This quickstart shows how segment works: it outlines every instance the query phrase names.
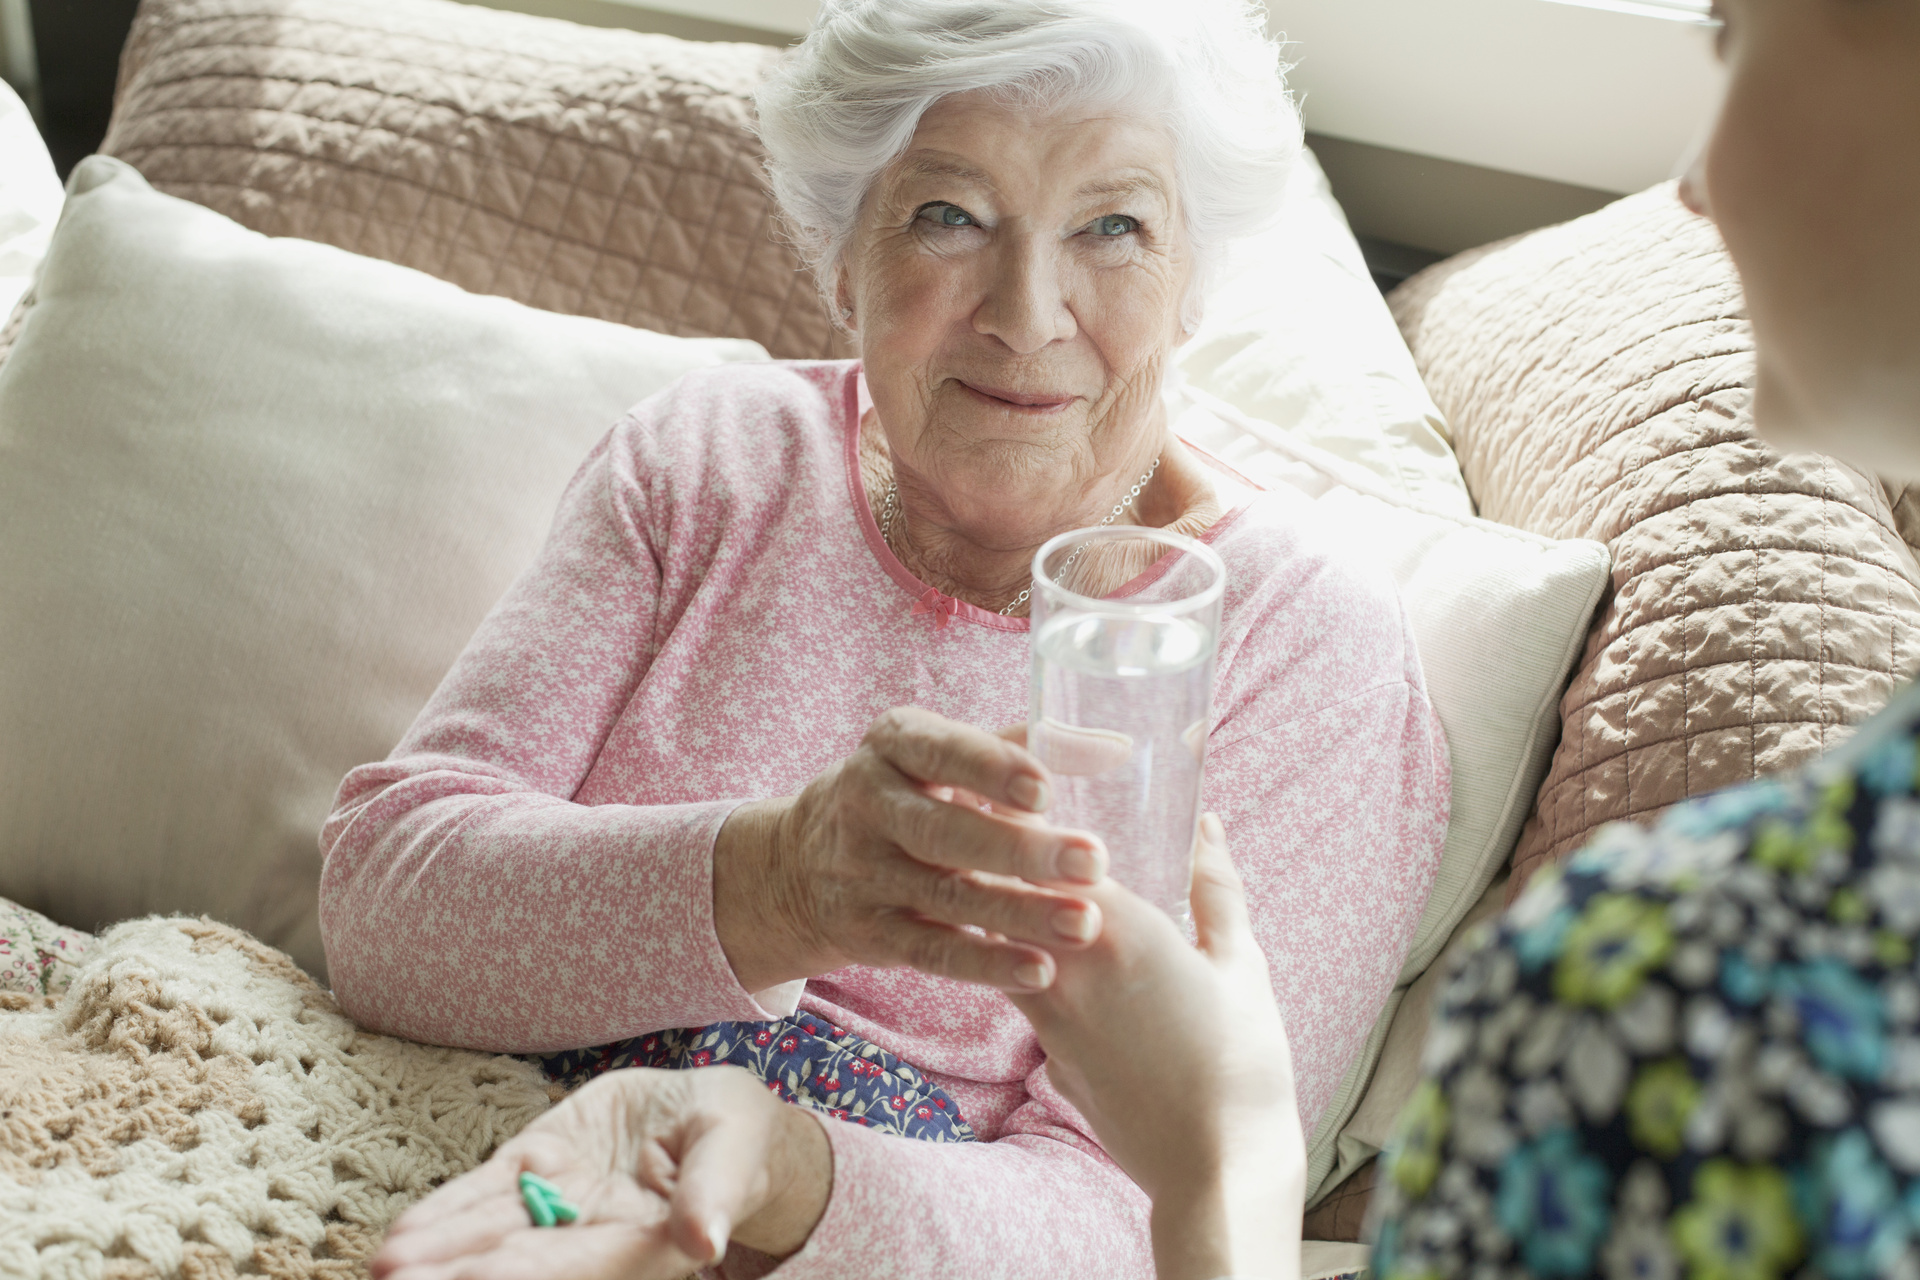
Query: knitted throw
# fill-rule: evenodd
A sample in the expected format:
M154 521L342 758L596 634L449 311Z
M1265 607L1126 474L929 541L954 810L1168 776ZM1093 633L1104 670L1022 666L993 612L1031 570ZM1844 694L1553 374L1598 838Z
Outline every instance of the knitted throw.
M62 994L0 991L0 1277L213 1280L245 1274L356 1280L394 1217L438 1184L473 1167L550 1105L553 1097L539 1069L518 1059L432 1048L360 1031L288 957L233 929L204 920L151 918L117 926L83 949Z

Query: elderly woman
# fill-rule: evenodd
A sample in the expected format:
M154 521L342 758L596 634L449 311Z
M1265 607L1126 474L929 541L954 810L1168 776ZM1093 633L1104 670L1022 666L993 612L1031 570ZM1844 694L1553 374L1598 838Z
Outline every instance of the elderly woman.
M740 1066L753 1073L617 1071L590 1090L606 1107L569 1113L654 1188L706 1184L680 1162L706 1151L715 1198L647 1228L642 1183L582 1193L591 1224L523 1246L568 1275L594 1270L553 1250L610 1248L628 1274L674 1274L725 1255L729 1270L780 1264L781 1276L1147 1276L1148 1204L1049 1080L1032 1028L1005 993L1045 990L1062 955L1096 939L1105 851L1096 836L1047 823L1051 779L1021 745L987 730L1026 718L1028 565L1042 541L1104 519L1175 529L1210 543L1229 571L1205 788L1250 887L1251 920L1292 1028L1301 1121L1311 1128L1383 1005L1425 899L1446 824L1447 754L1392 585L1341 561L1279 496L1262 494L1169 433L1161 384L1229 239L1267 221L1298 146L1299 127L1255 11L1237 0L1128 4L1104 0L849 0L825 6L813 32L759 96L776 193L838 314L860 342L858 362L745 365L690 376L616 424L568 488L546 549L495 610L391 758L350 773L326 828L322 920L337 996L367 1026L434 1042L540 1055L569 1081L610 1066ZM509 1194L473 1201L467 1223L505 1231L528 1221ZM384 1269L428 1258L450 1229L393 1241Z

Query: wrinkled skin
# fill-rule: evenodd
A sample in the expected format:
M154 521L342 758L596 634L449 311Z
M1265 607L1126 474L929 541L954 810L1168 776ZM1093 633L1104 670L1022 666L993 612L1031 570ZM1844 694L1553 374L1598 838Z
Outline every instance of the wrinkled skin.
M793 1168L818 1158L827 1141L815 1118L774 1098L760 1081L739 1068L718 1067L695 1071L623 1070L595 1079L527 1128L480 1167L445 1185L401 1216L370 1265L376 1280L675 1280L724 1257L730 1237L776 1257L798 1249L825 1204L826 1191L792 1175ZM561 1230L535 1228L517 1187L521 1171L534 1172L557 1184L582 1216Z
M1051 979L1052 957L1045 945L1082 945L1099 933L1098 908L1067 888L1090 885L1103 876L1107 852L1096 836L1049 827L1034 814L1050 803L1052 782L1046 770L1020 745L923 710L903 707L879 716L854 754L817 777L797 798L742 807L723 829L716 851L716 925L737 976L751 990L852 965L906 965L960 979L1014 989L1038 989ZM964 930L968 924L990 931L986 937Z
M1168 432L1158 395L1171 354L1185 336L1183 309L1192 269L1178 204L1172 140L1150 119L1073 112L1037 113L976 93L942 99L923 116L910 148L870 190L839 280L839 297L857 332L874 411L864 438L874 482L897 481L901 506L893 546L909 569L947 593L996 610L1026 587L1033 550L1060 531L1096 523L1159 456L1162 470L1142 494L1142 523L1166 526L1184 518L1210 523L1220 512L1203 474Z

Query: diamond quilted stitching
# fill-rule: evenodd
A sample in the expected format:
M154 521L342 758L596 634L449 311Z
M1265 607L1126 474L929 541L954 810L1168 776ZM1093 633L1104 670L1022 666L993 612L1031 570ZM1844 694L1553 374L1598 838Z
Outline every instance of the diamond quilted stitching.
M1464 472L1483 515L1554 536L1599 538L1613 550L1614 584L1562 703L1562 737L1515 855L1515 889L1533 867L1577 848L1604 821L1651 818L1679 799L1799 764L1839 742L1920 668L1920 567L1895 529L1895 514L1879 484L1828 458L1774 453L1751 430L1752 344L1736 276L1713 227L1681 209L1669 188L1657 188L1580 221L1457 258L1409 282L1392 300L1423 375L1452 425ZM1912 528L1920 533L1920 499L1912 500Z
M147 0L128 43L107 151L136 165L156 188L200 202L263 232L314 238L432 272L475 291L500 293L535 305L683 334L720 334L753 338L781 357L819 357L845 352L795 254L779 238L751 124L750 87L776 53L756 46L689 44L661 37L600 30L432 0Z

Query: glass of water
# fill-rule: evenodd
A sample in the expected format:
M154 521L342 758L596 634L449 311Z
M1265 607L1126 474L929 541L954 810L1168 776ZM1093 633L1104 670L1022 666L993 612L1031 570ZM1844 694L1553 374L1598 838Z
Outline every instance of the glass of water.
M1091 831L1106 841L1113 877L1188 926L1192 850L1199 815L1225 568L1215 551L1189 538L1152 528L1107 527L1077 530L1049 540L1035 555L1031 615L1031 687L1028 746L1053 775L1055 798L1047 819L1055 825Z

